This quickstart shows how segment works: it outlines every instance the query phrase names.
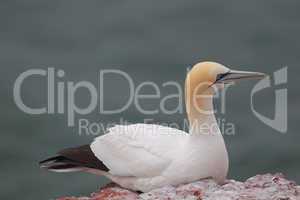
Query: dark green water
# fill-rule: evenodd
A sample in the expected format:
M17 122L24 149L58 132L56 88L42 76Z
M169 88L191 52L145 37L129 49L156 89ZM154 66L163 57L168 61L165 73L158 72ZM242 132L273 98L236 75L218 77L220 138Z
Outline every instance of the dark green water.
M250 93L256 81L241 83L227 91L226 121L235 123L237 133L233 136L225 136L230 158L230 178L241 180L259 173L274 172L282 172L295 181L300 182L299 166L300 134L297 128L299 121L299 82L300 20L300 1L217 1L213 0L199 1L121 1L100 2L90 1L39 1L35 0L23 1L6 0L0 2L0 87L1 123L0 156L1 160L0 169L0 199L52 199L59 196L89 194L105 182L103 178L87 174L59 174L46 172L39 169L37 162L62 148L92 142L93 135L78 135L78 127L67 127L67 115L27 115L15 105L13 98L13 86L16 79L21 73L29 69L54 67L65 71L65 77L59 80L65 82L87 80L97 85L99 69L120 69L131 75L137 84L148 80L160 84L167 81L178 81L183 85L186 67L201 60L215 60L235 69L267 72L271 74L284 66L288 66L288 95L288 133L282 134L264 124L254 116L250 108ZM76 116L105 124L119 120L120 116L131 122L140 122L145 118L152 118L157 122L180 122L184 114L167 115L162 113L149 116L142 115L133 105L120 115L103 115L96 111L86 116ZM22 90L22 96L25 102L38 107L46 105L47 95L45 78L35 78L27 81ZM126 99L126 85L121 80L112 78L105 88L105 102L110 107L116 107ZM274 115L274 89L269 89L257 96L256 101L257 109L269 116ZM77 98L78 104L84 106L89 102L89 95L83 91ZM145 106L156 106L158 102L144 102ZM169 90L163 90L164 94L168 94Z

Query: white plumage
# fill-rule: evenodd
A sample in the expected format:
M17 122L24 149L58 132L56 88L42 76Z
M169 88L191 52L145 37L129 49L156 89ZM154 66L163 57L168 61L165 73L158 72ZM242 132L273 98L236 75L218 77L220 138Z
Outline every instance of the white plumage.
M150 124L134 124L125 126L119 125L109 129L105 135L99 137L91 144L91 148L95 155L100 160L110 169L108 177L113 179L124 187L142 191L147 191L160 186L191 182L203 178L215 177L220 183L225 179L228 165L227 154L221 133L192 135L180 130L163 126ZM209 159L213 157L220 159Z
M135 125L121 126L116 126L108 130L108 133L95 139L95 141L91 144L91 148L95 155L110 169L110 173L123 176L154 176L158 175L169 166L174 158L176 149L185 144L183 138L186 134L182 131L157 125L143 124L133 124Z

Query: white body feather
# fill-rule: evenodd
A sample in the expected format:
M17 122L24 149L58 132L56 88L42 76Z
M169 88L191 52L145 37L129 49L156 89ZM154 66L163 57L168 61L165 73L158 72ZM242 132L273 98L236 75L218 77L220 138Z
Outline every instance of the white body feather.
M220 132L209 134L189 134L180 130L163 126L150 124L135 124L125 126L119 125L108 129L108 133L102 136L97 137L91 145L91 148L96 157L102 161L109 169L109 172L104 174L113 181L124 187L145 192L166 185L176 185L202 179L211 177L222 183L226 177L228 166L228 160L226 148L222 136Z

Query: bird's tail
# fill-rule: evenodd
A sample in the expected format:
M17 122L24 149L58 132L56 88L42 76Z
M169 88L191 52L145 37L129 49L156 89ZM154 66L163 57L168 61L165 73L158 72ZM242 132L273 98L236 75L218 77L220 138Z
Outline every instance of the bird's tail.
M84 168L73 161L70 160L62 156L55 156L39 162L40 168L46 169L50 171L59 172L68 172L83 171Z
M108 169L102 162L102 161L97 158L92 151L89 145L85 145L77 147L65 149L57 153L57 156L51 157L47 159L40 162L39 163L40 167L46 169L50 171L59 172L66 172L85 171L94 173L95 170L106 171L108 171Z

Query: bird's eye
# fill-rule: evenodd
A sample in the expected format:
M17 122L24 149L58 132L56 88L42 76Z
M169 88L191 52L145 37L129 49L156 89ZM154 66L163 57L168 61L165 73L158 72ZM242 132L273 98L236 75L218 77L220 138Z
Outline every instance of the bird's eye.
M227 73L218 74L216 78L216 81L218 81L225 77L225 76L229 74L229 72L225 72Z

